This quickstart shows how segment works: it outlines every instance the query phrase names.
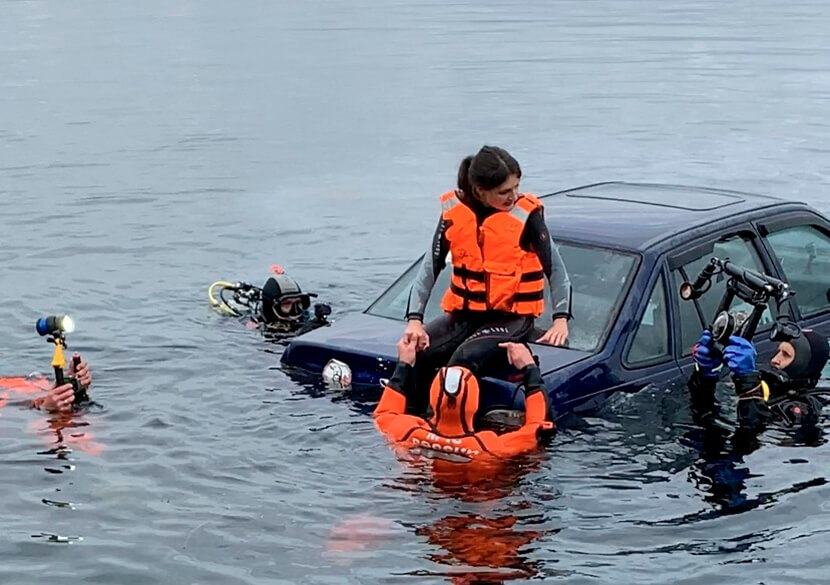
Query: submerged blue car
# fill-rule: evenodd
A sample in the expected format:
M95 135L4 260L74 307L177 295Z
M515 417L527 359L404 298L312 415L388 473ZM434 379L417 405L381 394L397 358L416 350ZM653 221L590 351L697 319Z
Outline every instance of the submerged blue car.
M567 267L573 287L573 310L568 347L531 345L539 360L551 405L557 414L593 410L615 391L635 392L650 384L662 384L688 376L693 365L691 350L702 329L713 319L727 281L714 279L710 290L694 301L681 301L678 291L682 282L694 280L713 255L788 282L797 295L782 307L792 321L830 336L830 221L808 205L761 195L716 189L671 185L610 182L581 187L542 196L548 226ZM343 317L331 327L318 329L293 340L282 356L283 367L317 376L333 358L350 365L354 387L376 386L393 371L396 360L395 345L404 330L404 316L410 287L420 258L363 312ZM523 394L508 372L498 368L482 373L482 408L523 408ZM768 336L780 309L773 301L764 312L754 340L762 357L769 357L774 347ZM439 301L449 282L451 265L438 278L425 315L426 322L440 313ZM540 323L550 322L550 314L541 316Z

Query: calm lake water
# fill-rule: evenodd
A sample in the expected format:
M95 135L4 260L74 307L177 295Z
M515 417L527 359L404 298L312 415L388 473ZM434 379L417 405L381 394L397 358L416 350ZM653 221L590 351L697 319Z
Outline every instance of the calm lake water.
M509 148L523 164L525 189L542 193L608 179L671 182L749 190L803 200L829 213L830 8L824 0L659 2L646 0L471 1L231 2L173 0L133 3L0 0L0 257L2 280L0 355L4 375L48 371L52 347L34 334L33 323L42 313L71 312L79 325L68 344L89 358L95 377L93 396L101 405L56 433L45 414L9 405L0 412L0 584L483 583L540 579L565 583L823 583L830 494L828 446L792 446L789 437L765 434L762 447L745 457L702 457L681 388L651 389L615 400L596 416L560 433L541 455L507 471L498 482L461 489L399 463L372 425L368 401L294 384L278 367L281 348L209 310L205 288L216 279L264 281L270 264L278 263L335 307L335 317L364 308L428 245L438 209L437 196L452 185L458 160L488 142Z

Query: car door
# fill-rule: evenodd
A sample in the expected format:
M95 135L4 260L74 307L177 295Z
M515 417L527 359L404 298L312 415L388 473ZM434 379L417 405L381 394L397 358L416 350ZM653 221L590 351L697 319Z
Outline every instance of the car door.
M657 263L646 289L647 293L643 295L635 317L635 325L624 342L622 357L623 372L621 376L623 382L619 390L635 391L649 384L663 384L677 379L680 374L675 358L675 337L672 333L668 274L664 261Z
M818 215L804 210L783 215L758 222L758 231L763 236L762 240L782 278L788 282L796 292L793 303L797 312L797 318L802 326L820 331L830 337L830 222Z
M693 281L707 262L713 257L724 259L728 258L736 264L775 276L777 272L773 267L756 231L752 225L746 222L698 239L669 254L669 264L671 286L670 297L674 311L673 334L678 341L675 345L677 362L685 377L689 376L694 365L691 352L703 329L709 327L715 317L716 310L726 288L727 278L717 276L712 279L711 288L698 299L684 302L679 296L679 287L685 281ZM773 344L769 340L769 332L778 314L778 307L772 301L763 315L753 340L759 352L767 359L773 354ZM737 299L732 303L732 310L750 312L751 306ZM781 310L789 312L790 308L784 306Z

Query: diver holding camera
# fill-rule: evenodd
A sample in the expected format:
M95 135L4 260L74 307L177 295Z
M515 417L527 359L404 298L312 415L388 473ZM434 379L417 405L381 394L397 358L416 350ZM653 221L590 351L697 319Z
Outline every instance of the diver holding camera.
M787 426L815 425L825 402L821 395L827 392L816 388L830 353L826 338L816 332L803 330L781 313L781 306L796 294L788 284L756 271L737 266L729 261L713 258L693 283L683 283L679 293L684 300L694 300L709 290L712 276L724 274L728 279L726 288L711 326L703 332L693 351L696 368L689 381L695 418L712 416L715 406L714 390L722 368L725 364L731 372L738 400L737 414L739 426L747 430L760 431L770 421L781 422ZM770 340L778 342L778 347L768 366L758 366L756 350L751 340L769 301L774 299L778 306L779 316L770 334ZM753 306L749 314L729 310L736 297Z
M67 315L41 317L36 323L35 328L38 334L46 337L55 347L53 355L52 365L55 376L55 386L47 392L45 397L35 399L33 406L51 411L65 411L81 405L89 401L88 389L92 381L88 366L77 353L73 354L68 377L63 372L67 364L64 355L64 351L67 347L65 335L74 331L74 321Z
M63 351L67 348L65 334L74 331L74 323L68 315L59 315L39 318L35 327L39 335L46 337L55 347L52 363L55 379L54 384L40 375L0 377L0 408L4 405L7 399L13 397L23 397L32 407L52 412L70 412L73 408L89 402L88 389L92 382L92 377L88 366L78 353L73 354L68 370L68 377L63 369L67 366ZM40 394L45 391L45 395L31 399L31 394Z

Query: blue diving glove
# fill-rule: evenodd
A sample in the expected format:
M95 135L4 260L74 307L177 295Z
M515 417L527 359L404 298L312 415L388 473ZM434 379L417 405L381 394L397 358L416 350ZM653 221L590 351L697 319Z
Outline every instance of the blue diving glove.
M749 341L743 338L734 335L729 337L729 344L724 351L724 357L727 365L735 376L740 376L756 372L756 359L757 353L753 344Z
M703 376L712 378L717 377L723 361L723 357L719 349L712 344L712 333L708 330L704 330L700 338L693 348L692 353L695 362L699 371Z

